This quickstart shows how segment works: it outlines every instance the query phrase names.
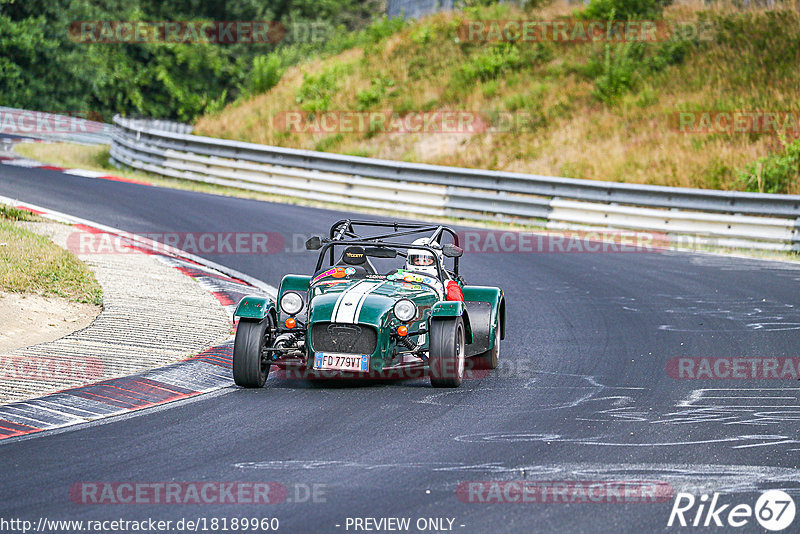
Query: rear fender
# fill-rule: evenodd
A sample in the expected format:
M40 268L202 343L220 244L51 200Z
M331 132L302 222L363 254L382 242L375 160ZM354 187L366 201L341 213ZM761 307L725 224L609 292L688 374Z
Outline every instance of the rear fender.
M431 307L430 320L458 317L462 317L465 328L465 343L469 344L472 343L473 335L470 318L463 301L439 301Z

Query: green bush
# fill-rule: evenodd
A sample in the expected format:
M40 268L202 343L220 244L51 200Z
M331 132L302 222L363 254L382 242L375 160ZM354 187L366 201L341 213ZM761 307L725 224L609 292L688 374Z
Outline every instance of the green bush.
M276 53L268 56L261 56L254 58L253 63L252 72L250 78L250 93L255 94L264 93L268 91L278 84L283 74L283 70L280 58Z
M316 143L314 150L324 152L330 150L336 146L341 143L344 137L340 132L336 134L327 136L322 139Z
M580 70L584 75L595 80L594 96L607 104L611 104L625 93L635 88L640 80L646 75L661 71L669 66L683 62L695 43L689 40L676 39L657 44L639 42L619 43L614 45L606 44L601 54L595 54Z
M199 115L214 112L242 96L268 91L279 81L284 69L317 54L334 54L348 48L378 42L409 24L401 18L389 20L384 17L371 22L382 9L381 0L289 0L278 2L247 0L226 3L188 0L0 0L0 102L8 106L55 112L97 112L107 121L115 113L150 116L190 121ZM201 21L276 20L290 30L285 39L278 43L237 43L233 44L195 43L85 43L73 41L68 30L74 21L108 21L112 20L143 21L185 20ZM300 31L313 25L316 33L312 36Z
M418 45L425 45L429 43L433 40L435 35L432 26L429 24L422 24L417 27L411 32L410 38L412 42Z
M594 96L606 103L611 104L620 96L634 87L638 76L637 71L641 65L640 48L630 43L616 45L613 52L610 44L605 46L602 63L597 63L595 70L599 71L598 75L595 80Z
M581 12L575 13L581 18L588 20L618 20L651 19L659 18L664 8L672 3L672 0L591 0L588 6Z
M668 66L682 63L694 45L696 45L696 41L685 39L675 39L660 43L655 46L655 51L646 58L646 69L652 72L657 72L664 69Z
M503 73L519 69L523 63L523 59L517 47L511 44L504 43L499 45L495 45L472 57L468 62L461 66L457 74L463 83L471 83L476 80L487 81L496 79Z
M783 136L780 141L784 148L782 152L761 158L738 173L738 179L746 191L770 193L787 193L792 186L796 187L800 180L800 138L790 143Z
M490 80L484 84L481 88L482 93L484 97L490 99L496 96L498 92L499 88L499 84L497 80Z
M388 88L394 87L394 81L385 77L378 77L371 80L370 88L358 92L356 96L357 100L357 108L360 112L366 110L378 104L384 100Z
M726 189L730 184L736 180L735 174L735 170L730 166L721 162L719 158L714 158L707 168L693 182L692 186L697 187L711 189Z
M505 98L504 103L506 110L513 112L526 107L529 99L528 95L521 93L516 93L518 94L513 94Z
M398 17L393 19L389 19L384 15L365 28L359 36L362 42L358 44L372 43L376 43L400 31L406 27L408 23L404 18Z
M296 103L300 104L303 110L311 113L328 111L332 97L338 92L339 86L339 80L345 73L346 68L341 65L337 65L323 71L316 75L311 75L305 74L301 86L297 92L295 99Z

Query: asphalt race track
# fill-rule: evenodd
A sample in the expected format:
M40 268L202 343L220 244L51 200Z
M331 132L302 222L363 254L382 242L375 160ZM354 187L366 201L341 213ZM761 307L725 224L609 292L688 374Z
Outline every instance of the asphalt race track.
M800 267L784 263L672 252L668 253L484 253L465 255L461 265L468 282L503 286L508 306L507 338L502 344L500 369L485 377L468 380L458 390L433 390L425 380L318 387L296 380L270 379L262 391L235 388L127 417L0 443L0 516L30 519L118 519L279 518L281 533L355 532L353 518L410 518L413 533L419 519L448 518L457 533L578 532L666 532L674 496L655 503L473 502L457 489L470 481L657 481L696 496L720 492L720 503L753 505L762 490L778 488L800 497L800 383L795 380L688 380L669 377L666 362L675 357L798 357L800 345ZM285 236L323 232L345 213L69 176L53 171L0 166L0 194L133 232L278 232ZM79 504L70 500L69 488L80 482L168 482L249 481L281 483L287 490L286 500L278 504ZM290 252L264 255L214 255L209 258L277 286L284 273L310 271L316 255ZM753 518L735 532L764 532ZM675 531L732 531L700 527Z

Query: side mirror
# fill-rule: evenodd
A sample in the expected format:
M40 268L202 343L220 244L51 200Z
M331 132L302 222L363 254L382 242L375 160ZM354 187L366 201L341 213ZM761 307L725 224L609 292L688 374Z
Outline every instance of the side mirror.
M306 250L318 250L322 248L322 239L318 236L313 236L305 242L305 246Z
M393 249L378 247L369 247L365 249L366 255L370 257L381 258L385 258L392 259L397 257L397 251Z
M453 244L444 244L442 247L442 251L443 255L450 258L454 258L461 257L464 252L462 248Z

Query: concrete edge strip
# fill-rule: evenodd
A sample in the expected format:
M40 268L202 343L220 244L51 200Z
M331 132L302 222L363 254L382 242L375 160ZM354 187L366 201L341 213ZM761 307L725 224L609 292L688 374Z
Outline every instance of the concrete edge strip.
M234 340L230 339L186 360L133 375L84 385L24 401L20 401L0 406L0 441L84 423L149 408L211 392L233 385L231 370ZM146 253L156 255L163 262L196 280L229 310L245 295L255 293L276 294L275 288L242 273L198 257L119 230L42 207L0 196L0 203L28 210L52 220L81 226L90 231L111 233L131 240L134 246Z

